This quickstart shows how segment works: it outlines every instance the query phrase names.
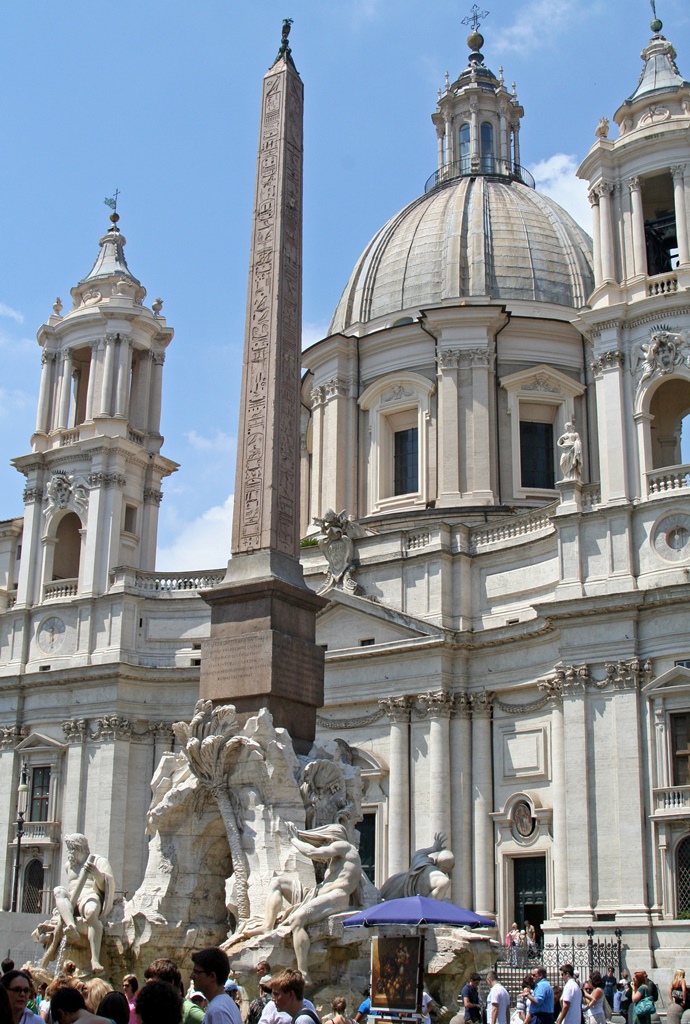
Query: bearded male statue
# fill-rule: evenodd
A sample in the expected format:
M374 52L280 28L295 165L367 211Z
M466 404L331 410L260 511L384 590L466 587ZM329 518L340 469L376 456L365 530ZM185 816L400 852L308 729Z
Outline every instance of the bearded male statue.
M66 938L74 938L87 933L91 956L91 967L94 972L102 972L104 969L100 962L100 955L103 932L103 920L112 909L114 898L114 879L111 866L107 858L90 853L88 841L83 834L75 833L64 837L67 854L67 887L59 886L54 889L56 907L59 912Z

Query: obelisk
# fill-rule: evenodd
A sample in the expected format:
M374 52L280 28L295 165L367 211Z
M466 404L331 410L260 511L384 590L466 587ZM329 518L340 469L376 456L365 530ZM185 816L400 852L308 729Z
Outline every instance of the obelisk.
M302 241L303 85L294 64L288 42L291 21L286 19L277 60L264 77L251 249L232 534L232 553L224 583L202 594L212 609L210 639L202 645L200 692L203 698L233 703L241 716L268 706L276 725L288 728L297 749L308 749L314 739L316 710L323 704L323 652L315 643L315 613L327 603L306 586L299 559L300 487L300 417Z

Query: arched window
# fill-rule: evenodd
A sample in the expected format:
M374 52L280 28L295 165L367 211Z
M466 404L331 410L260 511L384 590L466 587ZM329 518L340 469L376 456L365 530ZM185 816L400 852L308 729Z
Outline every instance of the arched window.
M460 154L460 167L461 173L468 173L471 168L470 135L470 124L464 123L460 128L459 134Z
M24 879L22 903L22 913L42 913L42 907L44 870L42 862L34 857L26 866L24 873Z
M493 126L488 122L481 123L480 136L481 158L481 169L483 173L490 173L494 172L494 133Z
M652 462L653 469L679 465L686 461L682 455L682 447L687 453L690 436L682 437L682 428L685 422L686 434L690 429L690 382L684 379L665 380L653 395L649 407L651 416Z
M73 512L69 512L62 518L57 527L56 534L56 544L53 565L52 580L77 579L79 575L79 570L81 546L81 522L78 516Z
M690 837L686 837L680 843L677 848L676 854L677 918L690 919Z

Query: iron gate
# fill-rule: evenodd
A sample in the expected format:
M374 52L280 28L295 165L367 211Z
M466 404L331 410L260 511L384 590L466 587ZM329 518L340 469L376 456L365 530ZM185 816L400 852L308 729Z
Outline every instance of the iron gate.
M524 976L536 967L542 965L552 986L561 984L560 969L563 964L571 963L583 982L595 970L605 975L608 967L613 967L615 975L619 979L622 965L622 931L615 928L614 938L594 938L594 928L587 928L587 941L577 941L574 937L565 941L556 936L554 943L546 942L541 946L532 943L529 947L503 946L496 962L496 971L501 983L511 995L511 1006L522 989Z

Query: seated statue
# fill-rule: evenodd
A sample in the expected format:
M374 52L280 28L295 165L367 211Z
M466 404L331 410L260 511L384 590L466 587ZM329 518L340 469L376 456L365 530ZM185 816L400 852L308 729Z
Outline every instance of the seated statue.
M279 921L289 926L292 933L297 965L307 981L310 943L307 926L348 910L351 896L356 892L363 879L361 861L356 848L348 839L346 827L336 823L300 832L292 822L286 822L291 845L312 861L326 862L327 866L323 881L307 890L293 874L276 875L270 882L263 920L251 920L225 944L225 948L251 936L268 933L274 929ZM287 910L282 910L284 899L289 905Z
M102 920L112 909L114 897L114 879L109 861L104 857L91 854L86 836L77 833L65 836L65 844L67 851L67 887L59 886L54 889L56 908L60 915L52 945L64 934L68 940L86 934L89 942L92 971L101 973L104 969L100 962L100 955L103 932Z
M444 900L449 896L451 883L450 874L455 863L453 853L445 847L446 837L440 833L435 833L433 846L416 851L412 857L409 870L392 875L381 887L381 896L386 900L416 895L428 897L439 900Z

